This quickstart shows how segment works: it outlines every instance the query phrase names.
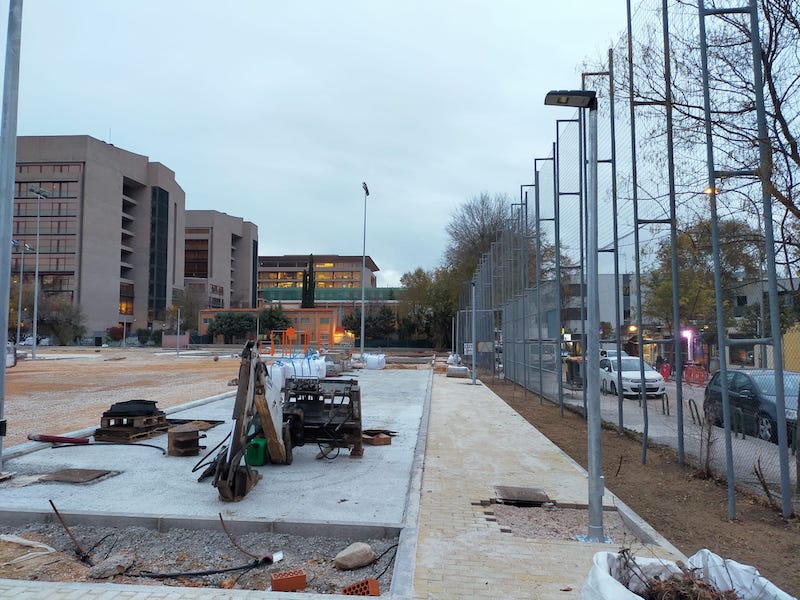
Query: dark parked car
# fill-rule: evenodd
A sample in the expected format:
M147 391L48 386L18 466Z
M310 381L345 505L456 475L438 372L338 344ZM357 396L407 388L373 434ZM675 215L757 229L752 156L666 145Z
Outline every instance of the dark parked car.
M728 370L727 375L727 384L730 407L733 414L731 422L733 430L743 427L745 433L772 442L777 442L777 418L774 370ZM786 420L789 431L789 441L797 422L798 394L800 387L800 372L784 371L784 396ZM721 372L717 371L706 387L704 402L704 412L708 420L717 426L722 424Z

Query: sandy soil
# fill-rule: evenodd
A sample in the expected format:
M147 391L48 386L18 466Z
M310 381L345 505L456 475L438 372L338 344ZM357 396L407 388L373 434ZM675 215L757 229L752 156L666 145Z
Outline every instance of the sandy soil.
M8 422L8 434L2 444L7 447L26 442L30 433L57 435L93 426L100 427L101 414L116 402L134 399L154 400L161 409L232 390L227 383L237 377L240 359L232 353L221 350L213 355L196 356L183 352L179 358L174 352L157 352L151 349L93 349L54 349L38 350L39 357L46 356L48 360L23 360L7 371L4 415Z

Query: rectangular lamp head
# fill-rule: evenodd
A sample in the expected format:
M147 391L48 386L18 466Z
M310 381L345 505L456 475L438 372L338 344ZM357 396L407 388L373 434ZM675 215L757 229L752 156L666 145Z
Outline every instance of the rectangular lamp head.
M551 91L546 94L545 101L545 105L562 106L581 108L596 108L596 92L592 90L562 90L558 91Z

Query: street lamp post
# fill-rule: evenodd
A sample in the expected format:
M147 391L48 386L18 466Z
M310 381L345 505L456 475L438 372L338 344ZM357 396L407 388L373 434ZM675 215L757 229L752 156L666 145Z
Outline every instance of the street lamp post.
M363 231L362 258L361 287L361 303L360 326L360 353L361 361L364 362L365 316L365 286L366 264L365 260L366 254L366 226L367 204L367 198L369 195L369 190L366 182L362 182L362 187L364 191L364 208Z
M16 340L17 346L20 342L22 317L21 319L22 305L22 291L24 272L24 255L26 250L34 250L26 243L21 243L16 240L12 240L12 245L21 251L21 256L18 287L19 287L18 305L17 310L18 314L17 331Z
M42 197L48 197L48 192L40 187L30 187L29 191L35 194L37 198L36 236L35 269L34 309L33 317L32 346L32 359L36 359L38 327L38 309L39 287L39 265L40 243L40 218L41 214L40 207Z
M589 138L586 159L588 169L587 174L587 287L588 304L587 319L586 376L589 480L588 486L589 520L587 541L598 542L605 541L603 530L602 501L604 486L602 471L600 435L601 431L599 368L600 350L599 335L598 252L598 191L597 168L597 105L596 92L587 90L570 91L551 91L546 95L545 105L564 106L588 110L587 133Z

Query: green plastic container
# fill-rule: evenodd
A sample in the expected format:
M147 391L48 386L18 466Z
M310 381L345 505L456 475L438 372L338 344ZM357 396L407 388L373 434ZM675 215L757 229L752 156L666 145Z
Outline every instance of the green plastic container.
M263 438L254 438L246 450L245 459L246 464L253 466L264 466L267 462L267 440Z

